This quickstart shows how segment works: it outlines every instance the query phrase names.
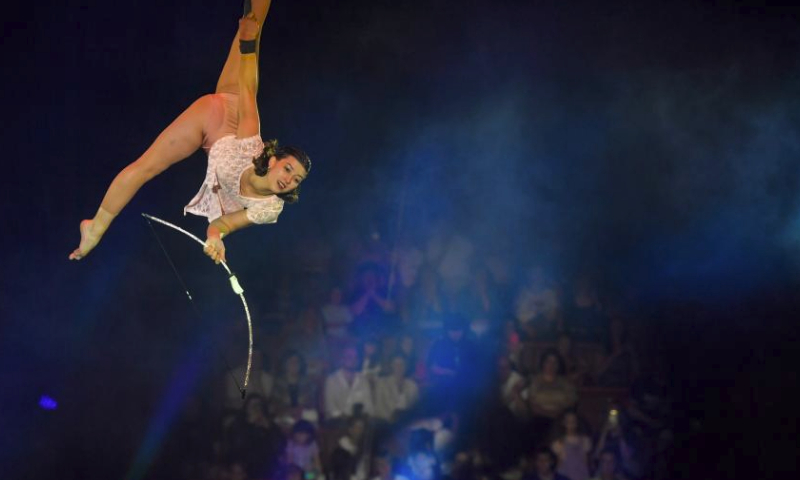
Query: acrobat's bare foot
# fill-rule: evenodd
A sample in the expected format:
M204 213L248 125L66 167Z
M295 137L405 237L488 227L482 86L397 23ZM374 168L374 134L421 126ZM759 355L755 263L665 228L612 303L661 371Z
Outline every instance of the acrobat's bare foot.
M81 241L78 248L73 251L69 256L69 260L79 260L86 256L99 242L102 237L102 233L96 232L94 228L95 220L83 220L80 224Z

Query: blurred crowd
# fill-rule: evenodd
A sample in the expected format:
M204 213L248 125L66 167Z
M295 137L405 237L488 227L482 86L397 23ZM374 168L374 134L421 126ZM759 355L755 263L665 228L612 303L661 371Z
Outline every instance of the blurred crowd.
M673 401L664 360L654 351L630 293L605 291L602 274L580 271L558 276L543 262L522 262L508 251L488 251L467 236L444 226L388 244L376 230L346 238L297 242L297 261L279 282L270 311L256 315L257 339L247 397L242 400L237 382L244 376L244 364L221 375L189 399L160 454L156 467L163 478L185 479L366 480L570 480L604 479L653 480L666 478L673 445Z

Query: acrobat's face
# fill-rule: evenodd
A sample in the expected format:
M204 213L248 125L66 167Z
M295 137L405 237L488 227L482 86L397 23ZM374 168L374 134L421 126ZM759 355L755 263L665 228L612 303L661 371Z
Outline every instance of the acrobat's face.
M307 175L307 171L299 161L293 156L290 155L279 160L274 156L269 159L269 169L266 175L267 188L272 192L276 194L288 193L297 188Z

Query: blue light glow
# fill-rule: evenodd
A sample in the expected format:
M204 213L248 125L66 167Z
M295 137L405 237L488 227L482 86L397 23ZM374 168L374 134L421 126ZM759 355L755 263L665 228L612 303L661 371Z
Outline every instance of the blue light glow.
M57 407L57 402L52 398L46 395L42 395L39 401L39 405L42 409L49 410L55 410Z

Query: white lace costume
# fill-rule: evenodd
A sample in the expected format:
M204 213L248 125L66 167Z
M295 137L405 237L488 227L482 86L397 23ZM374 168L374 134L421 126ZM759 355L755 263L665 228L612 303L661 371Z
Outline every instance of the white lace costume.
M190 213L208 218L209 222L223 215L245 209L247 218L255 224L275 223L283 208L284 201L275 195L257 198L241 195L241 177L252 164L252 159L262 153L264 146L261 136L257 135L239 140L235 135L229 135L219 139L213 144L208 153L208 165L205 179L199 191L184 209L184 214Z

